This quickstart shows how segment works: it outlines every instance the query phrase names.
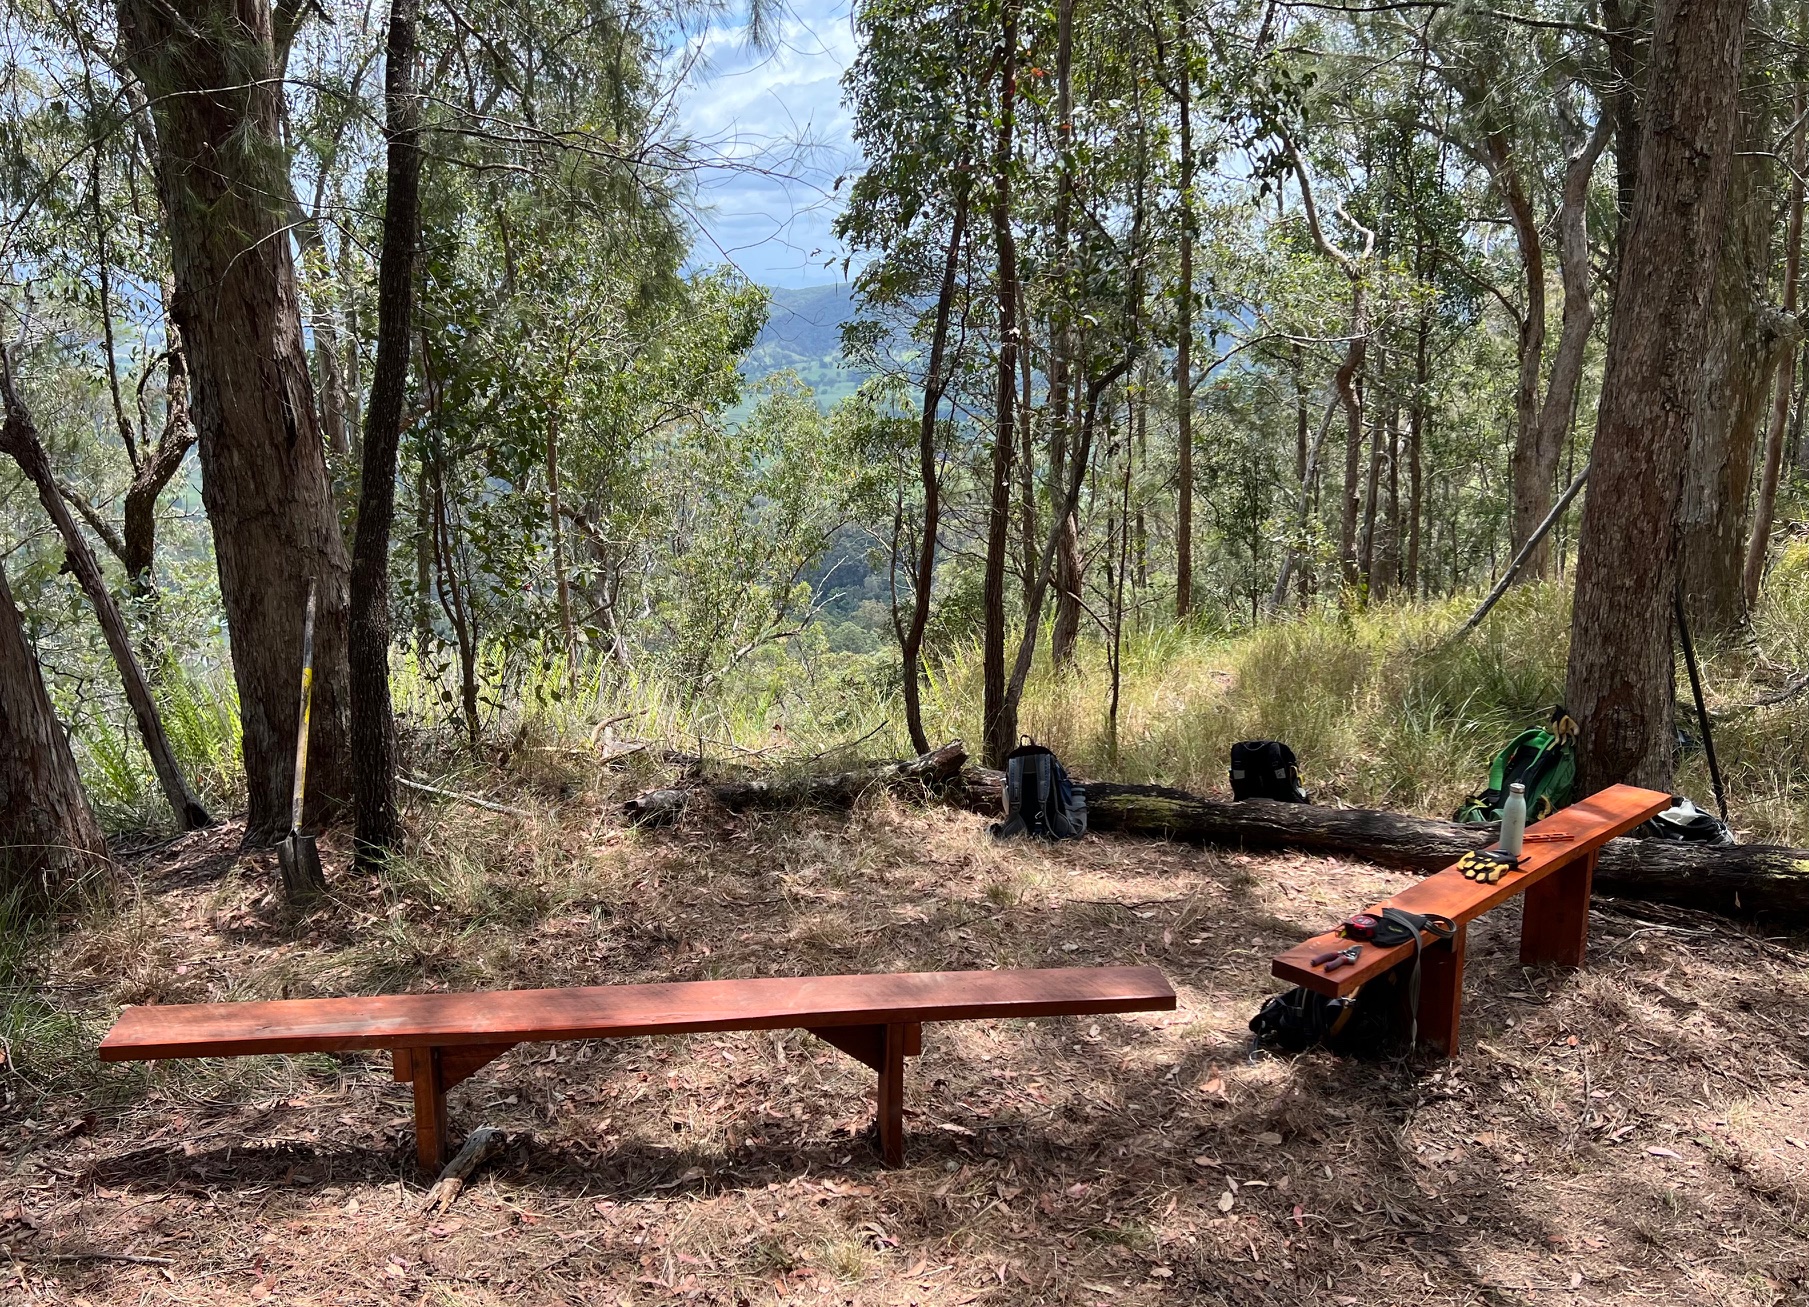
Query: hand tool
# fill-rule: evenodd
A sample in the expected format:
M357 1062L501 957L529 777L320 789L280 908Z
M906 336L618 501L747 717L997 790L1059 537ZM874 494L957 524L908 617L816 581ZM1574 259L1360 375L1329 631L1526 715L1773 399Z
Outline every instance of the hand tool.
M1353 946L1347 949L1327 951L1311 959L1310 966L1323 966L1328 973L1348 965L1354 965L1361 952L1360 946Z
M303 902L324 890L324 880L315 837L301 832L309 738L316 598L315 579L309 577L303 626L301 682L292 794L291 828L278 847L279 863L286 892L291 902Z

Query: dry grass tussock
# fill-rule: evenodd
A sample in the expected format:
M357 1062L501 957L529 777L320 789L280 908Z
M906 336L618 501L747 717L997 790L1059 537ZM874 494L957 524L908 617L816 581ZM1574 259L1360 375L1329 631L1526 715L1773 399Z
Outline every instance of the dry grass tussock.
M132 891L37 943L9 994L0 1082L0 1297L49 1302L1052 1304L1727 1303L1772 1306L1809 1294L1809 974L1798 942L1766 940L1735 925L1601 906L1585 975L1523 972L1506 911L1474 930L1465 1048L1453 1064L1248 1057L1243 1023L1268 990L1268 955L1403 882L1400 876L1330 859L1248 857L1104 837L1061 846L994 845L971 814L877 798L848 813L739 818L699 808L669 832L624 829L615 804L654 777L550 750L521 755L498 796L537 811L528 821L454 805L411 810L415 846L379 881L351 877L340 841L326 841L334 900L302 920L283 914L269 856L237 857L233 830L191 837L138 857ZM931 1027L908 1075L907 1166L882 1170L866 1137L874 1084L868 1071L801 1032L519 1047L452 1093L456 1126L499 1125L513 1143L444 1217L418 1216L407 1094L379 1055L99 1066L92 1049L122 1003L868 970L1141 963L1161 965L1182 996L1175 1014Z
M1101 647L1083 645L1077 667L1061 674L1042 669L1028 687L1021 724L1086 776L1176 785L1200 792L1225 792L1228 747L1241 738L1286 740L1300 757L1304 780L1318 800L1444 816L1479 786L1495 753L1520 730L1543 722L1551 706L1563 699L1570 616L1568 592L1559 585L1528 585L1511 591L1480 628L1459 642L1447 640L1475 605L1475 595L1438 603L1380 605L1356 615L1317 612L1238 634L1168 628L1133 637L1126 648L1117 739L1107 729L1108 670ZM1774 567L1750 629L1725 644L1703 648L1706 695L1736 831L1746 840L1809 845L1809 691L1761 705L1809 671L1809 542L1789 547ZM932 698L946 733L979 739L980 676L977 659L965 653L939 671ZM1714 801L1682 660L1676 676L1681 743L1677 786L1709 809Z

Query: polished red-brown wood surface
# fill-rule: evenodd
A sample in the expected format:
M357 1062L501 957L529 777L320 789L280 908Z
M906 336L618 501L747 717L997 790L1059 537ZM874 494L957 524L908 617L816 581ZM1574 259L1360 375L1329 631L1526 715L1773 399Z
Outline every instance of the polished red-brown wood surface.
M1564 868L1586 859L1610 840L1629 831L1672 804L1669 794L1618 784L1578 802L1529 827L1528 832L1571 834L1571 840L1527 843L1522 850L1528 859L1520 870L1508 873L1494 885L1467 880L1454 866L1425 879L1366 911L1374 913L1386 905L1421 914L1438 914L1465 924ZM1330 973L1309 964L1313 957L1351 944L1332 930L1304 942L1273 958L1272 975L1330 996L1347 996L1361 984L1411 956L1412 944L1383 948L1363 943L1357 963Z
M1154 966L739 979L599 987L128 1007L100 1046L100 1059L114 1061L247 1054L436 1047L728 1030L904 1024L943 1020L1088 1014L1175 1009L1175 991Z

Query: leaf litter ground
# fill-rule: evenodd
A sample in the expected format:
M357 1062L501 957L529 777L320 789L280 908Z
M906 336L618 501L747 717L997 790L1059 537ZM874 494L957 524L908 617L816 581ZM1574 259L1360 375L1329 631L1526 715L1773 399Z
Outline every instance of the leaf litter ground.
M1400 875L1328 858L1248 856L1105 836L1057 846L995 845L972 815L876 800L854 813L752 818L696 809L673 831L625 831L613 816L621 783L584 787L532 822L456 808L418 812L421 846L382 882L353 878L332 849L334 903L302 921L283 915L270 856L238 857L236 829L193 836L135 859L136 889L106 913L67 924L11 1001L0 1140L0 1296L44 1302L1055 1304L1787 1303L1809 1296L1809 977L1801 944L1714 919L1598 903L1586 973L1528 972L1516 963L1517 914L1503 909L1472 929L1463 1050L1453 1063L1249 1057L1245 1021L1269 991L1268 956L1407 881ZM101 1067L91 1052L121 1004L773 974L1156 963L1181 994L1176 1013L926 1027L924 1056L907 1066L907 1166L880 1168L868 1135L874 1087L868 1071L800 1031L519 1047L451 1093L454 1127L500 1126L512 1141L444 1214L421 1214L407 1093L380 1054Z

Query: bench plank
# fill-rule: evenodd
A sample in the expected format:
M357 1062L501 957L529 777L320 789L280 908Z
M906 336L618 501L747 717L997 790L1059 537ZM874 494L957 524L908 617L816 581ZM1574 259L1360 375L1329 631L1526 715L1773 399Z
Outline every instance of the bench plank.
M762 978L574 988L128 1007L102 1043L98 1057L110 1061L279 1053L437 1047L740 1030L907 1024L935 1021L1174 1010L1174 989L1154 966Z
M1528 828L1529 833L1563 832L1574 837L1568 841L1526 843L1526 864L1494 885L1468 880L1454 866L1425 879L1366 911L1375 913L1384 905L1422 914L1440 914L1464 925L1518 894L1541 887L1548 877L1568 871L1527 901L1533 927L1531 939L1522 944L1541 960L1579 964L1587 927L1587 887L1592 877L1595 855L1609 840L1620 836L1671 805L1669 794L1618 784L1563 809ZM1316 936L1273 958L1272 974L1280 979L1334 997L1347 996L1369 980L1412 957L1411 943L1385 949L1363 943L1357 963L1329 974L1310 964L1310 958L1351 944L1333 931Z
M101 1045L98 1056L106 1061L390 1049L395 1079L413 1083L418 1162L431 1174L451 1151L445 1092L518 1043L715 1031L803 1028L878 1072L876 1128L886 1164L903 1164L903 1062L922 1051L922 1022L1174 1010L1177 995L1154 966L766 978L639 985L127 1008Z

